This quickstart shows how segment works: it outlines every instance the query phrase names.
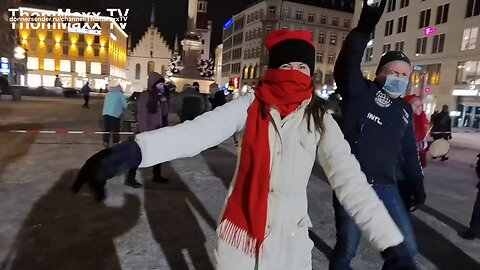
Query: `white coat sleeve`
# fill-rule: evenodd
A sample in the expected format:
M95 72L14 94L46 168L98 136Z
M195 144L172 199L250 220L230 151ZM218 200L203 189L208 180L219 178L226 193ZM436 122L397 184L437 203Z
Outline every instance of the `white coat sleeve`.
M382 251L389 247L395 246L403 242L403 237L400 231L390 216L382 201L378 197L374 190L368 183L366 177L362 171L356 158L351 152L350 147L338 125L330 114L326 113L324 117L324 132L321 136L317 152L319 161L325 172L329 182L337 197L340 203L359 227L365 236L373 245L377 250Z
M247 111L254 99L254 95L250 94L232 101L211 111L205 113L197 117L193 120L171 127L165 127L136 135L136 141L141 150L142 156L142 161L139 167L149 167L164 162L176 159L195 156L204 150L217 145L244 128L247 117Z

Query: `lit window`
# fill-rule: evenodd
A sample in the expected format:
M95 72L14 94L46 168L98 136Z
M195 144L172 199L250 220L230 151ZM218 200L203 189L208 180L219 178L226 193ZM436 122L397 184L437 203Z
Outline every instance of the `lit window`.
M90 71L91 74L101 74L101 63L97 62L91 62L91 66Z
M469 28L464 30L461 48L462 51L467 50L472 50L476 48L477 37L478 31L478 27L474 27L476 28Z
M41 85L42 85L41 80L41 75L35 74L28 74L27 76L28 86L33 87L37 87Z
M27 60L27 68L33 70L38 70L39 68L39 63L38 58L34 57L28 57Z
M79 74L86 73L86 62L82 61L76 61L75 64L75 72Z
M60 60L60 71L67 72L71 72L71 68L70 64L71 66L70 60Z
M55 60L53 59L44 59L44 70L53 71L55 71Z
M54 87L55 81L55 76L51 75L43 75L42 78L43 78L43 82L42 84L43 86Z

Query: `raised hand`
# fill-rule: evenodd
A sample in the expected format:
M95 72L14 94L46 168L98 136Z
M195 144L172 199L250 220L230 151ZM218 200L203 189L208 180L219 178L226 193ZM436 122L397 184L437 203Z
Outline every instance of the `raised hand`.
M367 0L363 0L363 6L358 24L357 28L366 33L371 33L374 29L383 14L386 4L386 0L381 0L380 4L378 7L374 6L370 6L367 4Z

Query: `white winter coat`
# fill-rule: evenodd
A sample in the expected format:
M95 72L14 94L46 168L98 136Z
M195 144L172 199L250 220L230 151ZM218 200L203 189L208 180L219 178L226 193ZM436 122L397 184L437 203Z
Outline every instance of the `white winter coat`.
M281 270L312 269L311 258L312 242L308 236L308 228L312 226L307 210L307 194L306 189L313 165L317 157L327 176L330 184L340 202L359 226L368 240L380 251L403 242L403 237L374 191L369 185L339 127L329 113L324 116L324 133L308 132L304 111L310 100L307 100L293 113L283 119L274 107L270 112L273 119L269 126L269 139L271 155L271 175L266 234L259 260L246 255L219 239L215 250L216 268L223 270ZM206 149L219 144L236 132L240 132L240 139L246 123L247 110L255 98L251 92L243 96L185 123L175 126L138 134L136 140L141 149L142 155L141 167L149 167L153 165L175 159L194 156ZM226 201L235 185L236 171ZM311 126L314 129L313 120Z

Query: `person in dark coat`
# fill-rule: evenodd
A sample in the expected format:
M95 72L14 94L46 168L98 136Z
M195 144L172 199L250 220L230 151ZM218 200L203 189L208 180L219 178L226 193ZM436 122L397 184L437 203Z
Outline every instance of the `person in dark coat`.
M442 111L436 115L432 115L431 120L432 124L433 124L431 132L433 140L437 140L441 139L450 140L452 139L451 126L451 119L449 113L449 109L447 105L443 105L442 107ZM447 159L449 158L445 155L441 157L441 161L449 160ZM437 157L433 157L434 160Z
M387 0L382 0L379 6L370 6L363 0L363 7L357 27L353 29L347 37L337 60L334 70L334 75L342 100L343 116L340 122L344 135L350 146L369 182L385 205L391 216L405 237L405 244L410 257L414 257L417 252L416 237L407 211L404 205L395 181L395 170L399 161L399 153L405 158L400 164L407 178L411 183L411 191L416 205L423 204L426 198L423 185L423 172L420 165L413 127L413 108L400 97L405 94L412 68L408 57L400 51L390 51L381 57L374 82L364 78L360 67L363 55L371 34L382 15ZM330 270L350 269L350 262L354 257L361 238L361 233L358 227L340 204L338 200L334 195L334 205L337 234L337 241L330 259Z
M480 238L480 154L477 155L478 158L476 166L476 173L479 179L479 181L477 184L477 188L478 190L476 200L474 204L472 215L470 223L470 226L468 230L464 232L459 232L459 236L467 240L472 240L476 238Z
M137 116L138 130L140 133L157 129L165 126L163 121L168 114L169 110L168 100L165 94L168 90L165 86L165 80L162 75L155 72L150 72L148 80L148 89L140 94L137 101ZM143 186L135 180L137 168L130 169L125 180L125 185L135 188L139 188ZM169 179L162 177L162 164L153 165L153 182L160 183L167 183Z
M198 91L197 87L186 84L183 89L183 91L176 96L175 103L175 108L176 112L179 117L181 122L188 121L186 120L191 120L205 112L205 101L202 95Z
M81 92L84 98L84 103L82 107L83 108L89 108L89 100L91 89L89 86L89 82L88 82L82 87Z

